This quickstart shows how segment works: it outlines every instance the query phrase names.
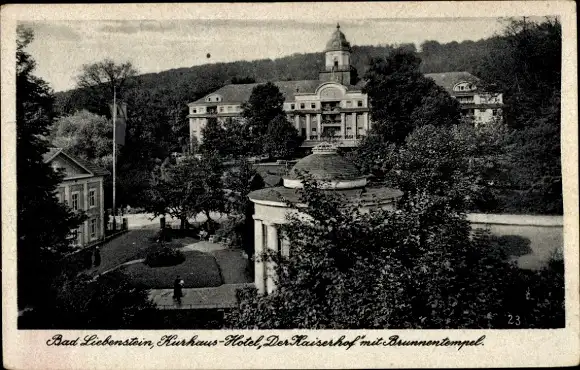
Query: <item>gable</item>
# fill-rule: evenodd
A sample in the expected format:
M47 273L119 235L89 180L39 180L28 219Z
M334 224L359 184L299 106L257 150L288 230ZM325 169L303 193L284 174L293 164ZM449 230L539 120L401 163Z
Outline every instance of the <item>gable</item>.
M61 169L64 171L65 180L67 178L81 176L93 176L90 172L61 153L60 153L53 158L48 162L54 170Z

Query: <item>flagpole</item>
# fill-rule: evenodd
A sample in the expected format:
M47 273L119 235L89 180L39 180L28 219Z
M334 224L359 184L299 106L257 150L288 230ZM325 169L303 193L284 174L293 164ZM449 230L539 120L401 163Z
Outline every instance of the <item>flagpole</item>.
M113 206L112 210L113 220L113 231L116 231L116 117L117 113L116 100L116 86L114 86L114 90L113 113L113 182L112 187L113 185Z

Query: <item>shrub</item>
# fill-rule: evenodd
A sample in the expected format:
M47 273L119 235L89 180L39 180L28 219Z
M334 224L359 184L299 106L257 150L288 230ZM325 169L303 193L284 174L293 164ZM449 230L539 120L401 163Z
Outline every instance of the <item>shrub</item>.
M222 223L220 227L216 232L215 235L221 239L226 238L230 239L232 245L241 245L242 234L244 231L245 219L241 216L232 216Z
M179 250L173 247L169 246L163 246L150 251L147 255L144 263L150 267L155 267L172 266L177 265L185 261L185 257L183 253Z

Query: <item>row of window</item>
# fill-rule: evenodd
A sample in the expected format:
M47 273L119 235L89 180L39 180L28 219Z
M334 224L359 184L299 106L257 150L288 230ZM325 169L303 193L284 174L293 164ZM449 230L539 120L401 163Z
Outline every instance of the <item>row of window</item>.
M221 106L219 107L219 111L220 113L229 112L238 112L242 109L241 108L240 106ZM198 107L196 108L191 108L190 111L191 114L202 113L204 113L204 107ZM208 110L208 114L210 112L209 108Z
M219 96L215 96L211 97L212 96L206 98L207 103L208 102L212 102L212 101L216 102L220 102L221 98Z
M346 101L346 107L350 107L352 103L353 108L354 107L355 101ZM359 107L363 107L363 102L363 100L356 101L356 106ZM300 103L299 105L299 109L306 109L306 103ZM310 103L310 109L316 109L317 105L317 104L313 102L314 103ZM290 109L295 111L297 104L290 104Z
M467 112L467 114L473 115L475 113L484 113L489 109L468 109ZM493 116L497 116L499 113L500 112L499 109L492 109L492 114Z
M358 127L357 130L358 131L360 132L364 130L364 128L362 127ZM317 128L311 128L311 132L317 132ZM350 131L353 129L350 127L346 127L347 132L348 131Z
M80 193L78 192L72 192L71 195L71 203L70 205L71 209L75 211L80 209ZM93 208L97 206L96 203L96 189L89 189L88 200L89 208ZM62 202L61 195L60 193L57 193L57 198L59 202ZM64 199L64 203L68 205L68 200Z

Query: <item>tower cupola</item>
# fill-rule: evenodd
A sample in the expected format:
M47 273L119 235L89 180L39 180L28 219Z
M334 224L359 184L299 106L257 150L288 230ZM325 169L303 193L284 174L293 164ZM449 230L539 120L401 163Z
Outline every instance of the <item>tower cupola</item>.
M350 43L346 39L346 37L343 32L340 31L340 25L337 23L336 29L329 40L326 45L325 52L338 51L342 51L351 52L351 47Z
M351 46L343 32L339 29L341 25L337 24L336 28L326 45L325 52L325 70L320 72L319 79L323 81L335 81L345 85L354 84L352 71L355 69L350 65Z

